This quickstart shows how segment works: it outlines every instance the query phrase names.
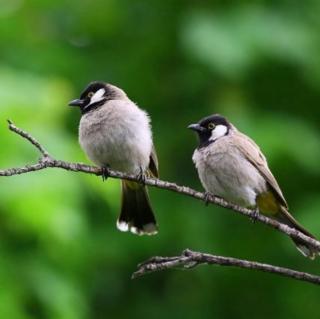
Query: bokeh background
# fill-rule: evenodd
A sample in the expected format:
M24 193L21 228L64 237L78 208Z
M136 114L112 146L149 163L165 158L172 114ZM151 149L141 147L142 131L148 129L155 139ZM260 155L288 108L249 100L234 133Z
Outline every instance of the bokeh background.
M122 87L134 101L149 112L152 117L154 136L160 162L160 172L163 179L202 189L190 157L197 143L195 135L186 129L187 125L209 114L221 113L261 146L294 214L311 232L320 237L320 106L320 2L316 0L296 1L247 1L75 0L0 0L0 167L5 168L34 163L40 156L33 147L7 129L6 119L10 119L39 139L57 159L88 162L77 143L77 129L80 113L66 106L69 100L77 97L85 85L92 80L104 80ZM231 212L162 190L151 189L150 193L160 226L159 235L152 237L140 237L117 231L115 225L120 203L119 181L110 179L104 183L97 177L53 169L0 180L0 318L16 319L163 318L247 318L249 314L254 318L319 318L319 287L264 273L229 268L204 266L190 271L173 270L150 275L137 280L129 279L137 263L154 255L176 255L186 248L259 261L319 273L320 261L308 261L300 255L286 236Z

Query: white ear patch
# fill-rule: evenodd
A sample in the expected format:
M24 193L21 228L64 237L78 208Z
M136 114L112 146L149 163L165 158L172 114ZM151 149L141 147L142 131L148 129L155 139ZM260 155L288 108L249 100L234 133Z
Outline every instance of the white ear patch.
M209 139L209 141L214 141L223 136L227 134L228 128L224 125L217 125L213 131L212 129L211 136Z
M100 89L91 97L90 104L92 104L100 101L101 99L102 101L102 98L105 92L105 90L106 89L102 88Z

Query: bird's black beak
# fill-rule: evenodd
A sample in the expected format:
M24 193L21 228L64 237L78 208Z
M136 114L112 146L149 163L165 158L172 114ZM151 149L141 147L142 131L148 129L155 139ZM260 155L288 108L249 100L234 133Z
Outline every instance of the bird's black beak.
M68 105L71 106L75 106L80 107L84 105L85 101L80 99L76 99L71 101L70 101Z
M187 127L187 128L197 132L203 132L205 130L201 125L197 124L192 124Z

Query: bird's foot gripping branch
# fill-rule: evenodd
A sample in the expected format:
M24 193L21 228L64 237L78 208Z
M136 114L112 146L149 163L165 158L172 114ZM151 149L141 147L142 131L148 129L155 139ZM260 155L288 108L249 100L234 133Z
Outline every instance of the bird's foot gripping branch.
M295 279L302 280L311 283L320 285L320 276L314 275L276 266L228 257L218 256L185 250L181 256L171 257L155 257L146 262L139 265L137 270L133 276L135 278L146 273L173 268L189 268L197 266L201 264L213 264L227 266L234 266L249 269L253 269L277 274ZM299 240L311 246L320 252L320 242L312 238L307 236L295 229L262 215L257 215L255 211L238 206L228 202L218 197L212 196L208 198L205 193L200 192L185 186L180 186L174 183L146 177L144 181L146 185L175 192L179 194L226 208L231 212L246 216L271 227L291 237ZM86 173L101 176L103 175L103 169L96 167L80 163L71 163L55 159L35 138L25 131L19 128L9 120L9 130L19 135L31 143L41 154L39 161L31 165L26 165L22 167L11 168L0 170L0 176L6 177L33 172L49 168L59 168L69 171ZM139 182L137 176L116 171L108 170L108 175L110 178L123 179L131 181Z

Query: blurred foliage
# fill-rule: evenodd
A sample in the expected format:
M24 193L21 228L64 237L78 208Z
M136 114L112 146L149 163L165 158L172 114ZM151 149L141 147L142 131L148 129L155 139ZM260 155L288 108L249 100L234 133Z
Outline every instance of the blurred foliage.
M92 80L104 80L122 87L134 101L147 110L152 117L155 143L158 151L162 178L201 189L191 158L197 140L185 127L204 116L218 112L228 117L238 128L252 137L262 147L296 217L311 231L320 237L320 164L320 58L320 2L316 0L298 1L223 1L97 0L93 1L13 0L0 0L0 137L1 147L0 168L11 167L35 162L39 155L29 144L8 131L5 120L9 118L38 138L56 158L72 161L87 161L77 142L77 130L80 114L67 107L68 100L78 96L83 87ZM319 288L271 275L221 267L204 267L187 272L171 271L155 274L133 281L129 278L137 263L153 255L174 255L187 248L261 261L317 273L319 269L319 260L312 262L303 258L284 235L217 207L206 207L200 202L158 189L149 190L160 225L160 235L152 237L139 237L117 231L115 226L120 200L119 182L111 179L104 183L97 177L49 169L41 172L1 179L0 232L0 318L21 319L42 318L46 319L131 318L151 317L156 318L247 318L249 312L253 318L314 318L318 316Z

